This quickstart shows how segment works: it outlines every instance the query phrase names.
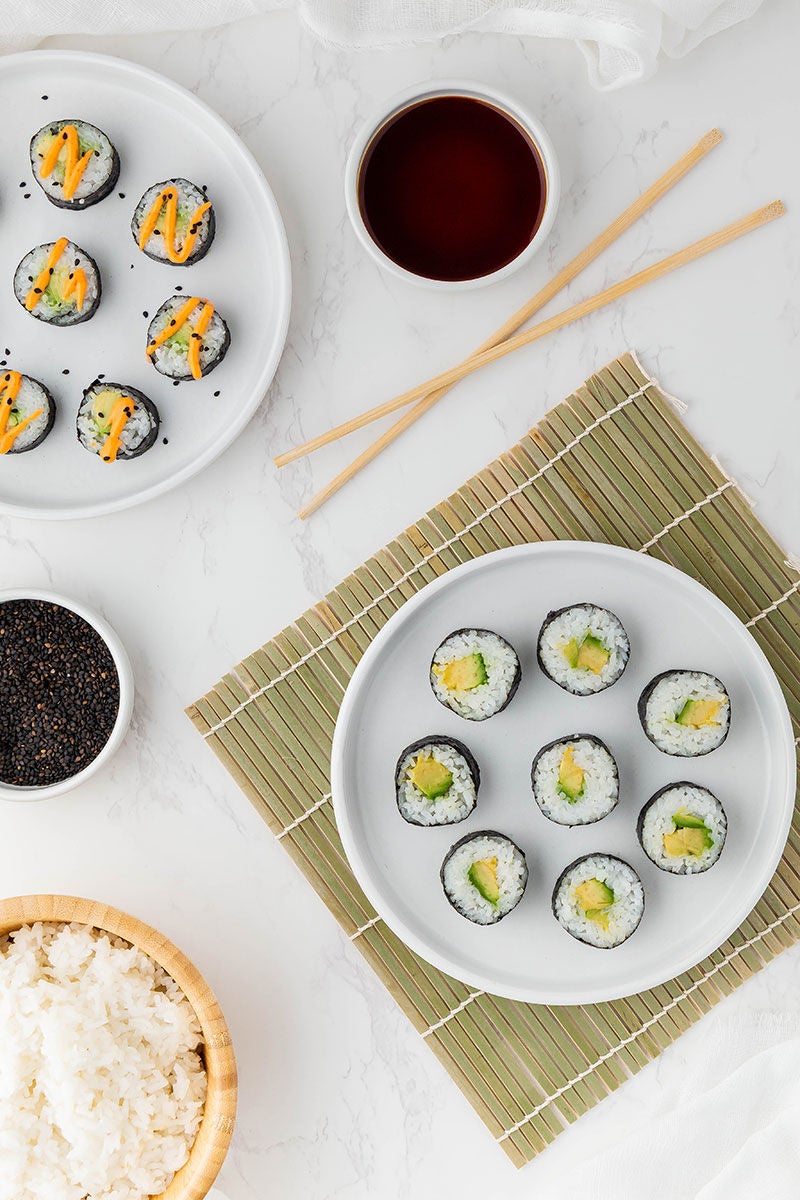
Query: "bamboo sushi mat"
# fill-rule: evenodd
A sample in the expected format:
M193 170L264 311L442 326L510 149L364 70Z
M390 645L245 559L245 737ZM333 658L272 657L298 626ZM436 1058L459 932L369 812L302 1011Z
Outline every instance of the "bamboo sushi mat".
M664 985L619 1001L579 1007L548 1007L515 1002L470 989L410 952L377 915L357 884L344 855L330 802L329 753L337 712L354 667L379 629L417 591L455 565L501 547L550 539L596 540L640 550L671 563L708 586L747 624L774 667L788 700L796 733L800 731L800 577L753 514L745 497L685 428L672 403L629 353L594 375L516 445L388 545L284 631L239 664L187 713L514 1163L523 1166L574 1121L657 1055L721 999L800 937L800 823L796 812L784 857L764 897L736 933L699 966Z

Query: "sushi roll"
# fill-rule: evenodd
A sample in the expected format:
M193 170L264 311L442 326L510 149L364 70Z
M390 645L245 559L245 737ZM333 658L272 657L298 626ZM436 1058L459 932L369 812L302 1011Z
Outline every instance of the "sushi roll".
M162 304L148 327L146 355L158 372L174 380L199 379L208 374L223 360L230 344L230 334L227 324L215 310L214 305L205 299L194 297L187 298L175 295Z
M77 416L77 430L78 438L83 447L106 463L139 457L152 447L157 438L160 420L155 404L137 389L97 380L85 391Z
M660 750L669 755L683 757L695 757L707 754L721 746L729 732L731 712L730 699L723 683L712 674L693 670L669 670L658 675L644 688L638 703L639 717L646 736Z
M120 162L116 149L103 131L88 122L72 119L51 122L41 128L31 139L29 153L33 176L49 201L61 209L77 210L90 207L106 197L116 185L120 171Z
M475 808L480 780L479 766L468 748L458 740L442 735L432 735L410 744L401 754L396 767L395 778L397 806L403 819L412 824L423 826L455 824L465 819Z
M618 947L634 933L642 918L645 901L643 886L639 877L630 865L614 855L595 853L583 856L566 867L557 881L552 896L552 911L557 920L572 937L591 946L604 949Z
M188 266L201 260L209 250L215 234L215 218L213 208L204 191L187 179L176 178L152 185L147 189L137 205L131 223L132 234L140 250L156 261L178 266Z
M56 412L55 401L46 387L35 379L15 371L9 370L0 375L0 454L16 454L35 449L43 442L53 428Z
M488 830L467 835L453 845L444 860L440 874L442 885L447 899L460 915L476 924L483 925L495 924L515 908L524 894L528 877L528 870L524 853L511 839L494 831Z
M521 669L518 657L512 646L498 634L489 630L472 628L458 630L448 635L435 650L430 669L430 684L436 697L443 705L467 720L481 721L501 712L510 702L518 688L521 678Z
M716 863L724 846L727 832L727 818L722 805L713 793L701 786L684 781L664 786L644 805L638 818L637 833L644 852L658 868L674 874L696 874L706 871Z
M539 664L547 677L574 696L585 696L597 693L613 685L623 673L629 659L630 645L627 634L618 617L608 610L590 603L579 603L548 613L540 631L537 650Z
M607 746L598 738L589 734L575 734L552 742L540 749L533 762L531 776L534 799L545 817L557 824L571 826L593 823L608 815L617 805L619 797L619 779L617 763Z
M100 302L102 287L98 268L94 260L76 244L63 237L57 241L37 246L26 254L17 267L14 278L14 291L19 304L37 320L59 327L68 327L88 321L95 313Z

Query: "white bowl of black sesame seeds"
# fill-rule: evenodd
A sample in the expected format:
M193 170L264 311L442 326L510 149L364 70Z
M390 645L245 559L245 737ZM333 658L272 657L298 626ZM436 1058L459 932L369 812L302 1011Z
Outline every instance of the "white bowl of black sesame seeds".
M55 797L79 785L100 770L118 749L130 724L134 691L131 665L119 637L103 618L83 604L52 592L35 589L0 590L0 800L31 801Z

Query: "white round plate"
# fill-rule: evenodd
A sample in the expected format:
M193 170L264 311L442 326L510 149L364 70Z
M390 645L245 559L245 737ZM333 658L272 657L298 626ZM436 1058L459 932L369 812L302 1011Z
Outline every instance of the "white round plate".
M230 128L196 97L164 77L124 60L80 52L35 51L0 59L0 109L7 117L0 125L0 356L5 364L41 380L53 393L58 407L55 429L40 448L23 454L0 456L0 513L50 519L95 516L137 504L178 485L210 463L242 432L263 398L276 369L286 337L291 299L290 265L285 232L274 197L254 159ZM69 212L53 207L33 179L28 156L29 139L48 119L83 118L104 130L120 152L121 170L118 184L108 198L83 211ZM96 316L74 328L52 328L26 314L13 295L12 280L17 263L31 247L67 236L97 260L104 292ZM140 252L129 229L133 210L147 187L177 175L206 186L216 214L216 237L205 259L187 268L155 263ZM144 355L149 318L177 290L211 299L230 327L232 343L224 361L206 378L174 385L154 369ZM109 380L138 388L156 402L162 421L158 443L139 459L105 464L79 446L74 422L82 391L101 373Z
M381 630L356 668L341 708L332 752L332 790L337 822L351 867L377 911L400 938L427 961L477 988L523 1001L551 1004L577 1004L611 1000L655 986L690 968L718 947L748 915L767 886L788 838L795 791L795 752L789 713L774 673L749 632L720 600L685 574L645 555L593 543L555 542L499 550L450 571L414 596ZM647 901L641 925L629 940L617 949L600 950L575 941L552 916L550 895L565 865L589 852L611 852L630 862L642 878ZM546 678L536 663L537 633L548 611L585 600L616 611L631 637L631 657L625 673L612 688L591 697L573 697ZM705 757L685 760L664 755L647 740L637 717L637 699L649 679L669 668L693 668L714 673L728 685L732 709L731 731L725 745ZM594 825L570 828L549 823L532 800L529 774L534 755L546 742L578 732L595 733L607 743L619 762L621 793L616 811ZM641 807L660 786L685 778L709 788L721 799L729 818L728 837L719 862L704 875L674 876L661 872L645 857L636 837L636 820ZM465 721L436 702L428 683L429 665L435 648L452 629L477 626L493 629L509 639L521 657L522 683L506 711L480 723ZM423 828L404 823L396 808L393 777L398 754L411 741L439 732L460 738L473 752L482 771L478 804L469 819L455 826ZM531 876L519 906L495 926L480 927L464 919L447 903L438 874L447 849L460 837L485 828L508 834L525 851Z

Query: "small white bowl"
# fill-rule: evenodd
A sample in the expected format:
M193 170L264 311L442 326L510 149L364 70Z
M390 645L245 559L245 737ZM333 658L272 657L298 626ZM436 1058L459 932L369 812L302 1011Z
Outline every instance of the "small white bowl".
M0 799L16 801L37 801L57 796L74 788L99 771L115 754L126 734L132 714L134 695L133 673L128 656L117 634L100 615L80 603L56 593L43 590L21 588L0 591L0 604L10 601L33 600L57 605L74 613L92 626L106 644L115 664L119 681L119 702L117 716L109 738L100 752L89 764L76 774L57 783L45 786L19 786L0 782Z
M417 85L393 96L366 122L352 144L346 164L344 181L346 207L353 228L360 242L377 263L397 277L420 286L442 291L472 290L506 278L528 262L546 240L554 223L560 196L560 174L554 148L545 129L533 114L513 99L487 86L466 81L446 81L427 87ZM374 139L390 120L403 110L423 101L442 96L462 96L486 102L499 110L521 127L533 143L540 156L545 176L545 203L541 221L531 241L513 260L498 270L473 279L452 281L430 279L405 269L386 255L373 239L362 217L358 196L360 173L367 152Z

